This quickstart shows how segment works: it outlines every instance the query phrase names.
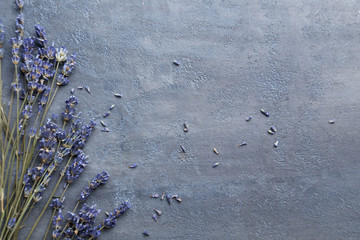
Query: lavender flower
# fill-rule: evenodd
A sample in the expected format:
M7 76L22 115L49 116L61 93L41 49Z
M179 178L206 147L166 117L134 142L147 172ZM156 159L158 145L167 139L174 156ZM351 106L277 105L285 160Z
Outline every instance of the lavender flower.
M62 113L62 117L65 122L70 121L74 116L76 109L75 107L78 103L78 101L75 96L70 96L68 100L65 101L66 104L65 109Z
M53 199L51 204L50 205L51 208L56 209L61 209L63 206L63 202L64 204L65 197L61 198L62 199L58 198Z
M25 105L24 110L23 109L22 114L25 119L29 119L33 114L32 113L32 106L28 105Z
M65 175L65 181L68 183L73 183L79 176L83 171L88 162L86 159L88 158L83 154L81 154L77 156L74 161L67 169Z
M73 212L68 212L67 219L67 221L70 227L66 229L64 233L65 233L66 237L71 237L75 233L79 239L87 237L95 236L99 236L100 235L99 230L100 232L100 227L93 227L93 225L95 221L96 216L98 215L100 211L95 208L95 205L90 207L88 205L84 204L84 205L78 214L72 213Z
M66 86L69 82L68 78L66 77L62 74L60 74L57 78L57 85L60 86Z
M31 127L29 131L29 137L31 138L35 137L36 133L36 128Z
M95 239L101 235L101 229L100 231L101 227L99 226L97 226L95 227L89 231L89 236L93 239Z
M10 218L7 225L7 228L12 229L14 227L16 222L16 218Z
M105 171L103 171L103 172L99 174L90 182L89 187L84 188L80 195L78 201L81 202L85 201L96 188L106 183L109 177L109 174Z
M17 65L19 63L20 59L20 57L18 55L20 46L21 46L23 42L20 36L17 38L11 38L9 42L11 45L12 43L12 53L13 57L11 58L13 63L13 64Z
M68 77L72 72L75 67L75 63L76 53L73 54L69 57L67 59L64 65L63 66L62 70L62 74L64 77Z
M41 47L45 47L47 41L46 38L45 29L40 25L38 24L34 26L36 33L37 37L35 39L36 44L37 44Z
M53 219L52 224L54 228L60 229L61 227L61 223L63 219L63 216L61 212L62 212L61 209L58 209L58 214L53 217Z
M31 54L35 45L35 41L34 41L33 37L28 37L23 40L23 53L26 54Z
M14 32L18 33L18 36L21 37L24 35L24 19L23 14L19 14L15 21L15 22L17 30Z
M15 0L15 6L17 7L21 10L24 6L24 2L21 0Z
M49 60L51 60L55 58L56 50L55 46L54 48L54 43L52 43L52 45L46 48L44 54L45 57Z
M55 55L56 57L56 61L59 62L63 62L67 60L67 56L68 52L66 48L62 47L60 48L58 48L56 53Z
M19 92L23 89L22 86L22 84L20 83L12 83L11 86L11 88L14 93Z
M57 142L56 133L57 129L57 125L50 119L48 119L48 120L44 127L40 128L41 135L41 139L39 142L39 150L40 148L39 155L40 159L43 163L48 164L53 160L53 158L55 151L55 146Z
M109 213L107 218L102 223L105 228L112 228L116 225L117 219L115 219L119 217L123 214L129 209L131 208L131 204L129 202L125 201L124 203L120 204L120 206L113 211L114 212Z
M12 43L12 48L15 49L19 49L23 42L21 39L22 38L17 38L13 37L15 38L11 38L9 42L11 45Z

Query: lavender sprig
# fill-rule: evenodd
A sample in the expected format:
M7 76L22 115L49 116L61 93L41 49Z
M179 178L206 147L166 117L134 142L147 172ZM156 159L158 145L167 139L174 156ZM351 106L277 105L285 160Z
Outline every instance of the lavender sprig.
M75 235L81 238L90 237L94 236L99 235L99 231L98 227L93 228L95 227L93 225L95 221L96 216L100 213L100 210L97 210L95 205L91 206L91 207L85 204L84 205L81 209L78 214L76 214L72 212L68 212L67 217L68 226L69 226L64 232L66 237L72 237Z
M106 228L111 228L115 227L117 220L117 218L124 214L127 210L131 208L131 204L127 201L123 203L117 208L112 212L108 214L108 217L102 222L102 226Z
M84 202L91 194L94 191L101 185L106 184L107 180L108 180L109 176L108 172L104 171L101 173L96 175L96 177L90 182L89 186L83 189L78 200L80 202Z

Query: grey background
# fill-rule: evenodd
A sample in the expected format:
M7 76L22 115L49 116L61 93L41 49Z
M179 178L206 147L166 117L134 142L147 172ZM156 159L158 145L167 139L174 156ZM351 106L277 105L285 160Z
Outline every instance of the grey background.
M150 239L360 239L359 109L360 3L356 1L214 0L159 0L143 1L31 0L26 2L24 13L26 30L33 35L33 24L40 23L46 28L48 40L78 53L77 68L71 79L71 84L60 90L51 112L60 113L71 87L88 85L94 94L76 90L75 94L80 100L79 109L87 119L100 117L112 103L117 104L106 121L111 132L101 133L99 126L85 148L91 162L77 183L67 191L66 210L72 209L79 192L98 171L107 170L111 176L109 183L97 191L87 202L109 212L122 201L129 200L132 204L131 210L119 220L116 228L106 231L100 239L143 239L142 232L145 228L151 234ZM0 14L7 31L7 38L13 35L14 26L13 21L17 14L10 1L0 1ZM6 98L13 72L10 62L10 47L8 44L3 65L4 94ZM149 198L149 194L164 192L181 196L183 202L170 204ZM49 210L31 239L39 239L47 225ZM152 220L153 208L161 209L164 213L156 223ZM273 137L266 132L270 125L275 125L278 131ZM189 133L184 133L181 127L184 122L189 122ZM259 112L261 107L271 113L268 119ZM123 99L114 98L113 92L123 93ZM188 149L187 153L181 153L180 143ZM139 166L135 169L127 168L135 161ZM181 62L180 67L172 64L175 59ZM245 118L251 115L254 119L245 123ZM333 126L327 122L331 119L337 120ZM277 139L279 143L278 149L272 146ZM211 150L215 147L219 150L219 156ZM248 146L237 147L244 140ZM216 162L220 163L217 168L210 167ZM34 217L41 209L35 208ZM35 219L30 217L27 226Z

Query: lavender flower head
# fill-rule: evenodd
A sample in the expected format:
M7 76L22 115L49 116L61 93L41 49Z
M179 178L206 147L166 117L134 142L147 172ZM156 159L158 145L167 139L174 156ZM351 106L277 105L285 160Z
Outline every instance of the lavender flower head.
M46 41L46 36L45 29L40 25L38 24L34 26L36 33L37 37L35 39L36 43L41 47L45 47L47 40Z
M9 219L7 226L7 228L11 229L15 226L16 220L16 218L13 218Z
M19 14L15 21L15 22L17 30L14 32L18 33L19 38L20 37L23 37L24 33L24 19L23 14Z
M75 96L70 96L65 102L66 104L64 112L62 112L62 117L65 122L68 121L70 121L74 116L76 109L75 107L78 103L78 101Z
M65 202L65 197L61 198L62 199L58 198L53 199L51 204L50 205L51 208L56 209L61 209L63 206L64 200Z
M117 220L116 218L120 217L123 214L129 209L131 208L131 204L129 202L125 201L124 203L120 204L120 206L113 211L114 212L109 213L107 218L103 221L102 225L106 228L111 228L115 227Z
M56 59L56 61L59 62L63 62L67 60L67 58L68 50L64 47L60 47L62 48L58 48L56 54L55 53Z
M77 156L74 161L67 169L65 175L65 181L68 183L73 183L79 176L82 173L88 162L87 159L87 157L82 153Z
M71 226L64 231L66 237L72 237L75 232L77 239L83 239L87 237L98 236L100 235L100 228L98 227L93 227L93 225L95 221L96 216L98 215L100 211L95 208L95 205L90 207L88 205L84 204L84 205L78 214L72 213L73 212L68 212L67 219L68 225Z
M15 0L15 6L21 10L24 6L24 1L20 0Z
M97 174L97 175L90 183L88 187L84 188L79 197L78 201L81 202L85 201L96 188L106 183L109 177L109 174L105 171L101 172L103 173Z

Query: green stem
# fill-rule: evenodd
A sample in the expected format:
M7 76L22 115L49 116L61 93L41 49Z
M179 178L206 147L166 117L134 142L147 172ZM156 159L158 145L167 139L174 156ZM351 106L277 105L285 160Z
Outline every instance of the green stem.
M44 114L41 121L40 125L44 124L43 123L49 108L50 108L50 107L52 100L49 104L50 97L51 99L51 95L56 79L56 77L58 70L60 62L57 62L56 68L53 79L50 90L46 104L45 111L44 109ZM55 96L58 86L57 86L56 90L53 95Z
M56 209L54 209L51 217L49 221L47 229L43 238L43 240L45 240L49 231L52 221L52 219L53 219L56 212Z

